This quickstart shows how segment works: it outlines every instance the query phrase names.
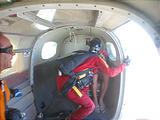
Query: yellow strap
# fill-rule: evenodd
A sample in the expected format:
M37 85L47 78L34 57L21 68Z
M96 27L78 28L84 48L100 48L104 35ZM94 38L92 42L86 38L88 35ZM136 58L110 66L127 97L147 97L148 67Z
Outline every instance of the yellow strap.
M73 86L72 89L76 92L79 97L82 97L82 94L76 86Z
M86 73L83 74L78 76L78 79L82 79L82 78L86 77ZM82 70L84 71L88 69L87 67L86 69Z
M107 63L106 64L106 60L105 62L100 56L99 58L107 68L109 67Z
M82 79L82 78L86 77L86 73L83 74L78 76L78 79Z

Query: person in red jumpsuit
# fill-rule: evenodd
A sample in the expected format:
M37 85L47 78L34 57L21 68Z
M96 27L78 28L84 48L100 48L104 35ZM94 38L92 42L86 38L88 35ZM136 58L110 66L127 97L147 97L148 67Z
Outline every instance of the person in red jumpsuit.
M103 101L105 93L106 93L108 87L109 81L109 76L106 74L100 71L98 73L94 74L93 78L93 82L94 82L92 86L93 100L95 104L95 112L100 113L100 112L104 113L105 111L105 105ZM107 61L107 51L101 48L102 47L101 42L102 41L98 38L93 38L89 43L89 47L90 47L89 51L92 53L96 54L104 60ZM101 87L100 90L100 95L98 100L97 96L97 91L98 83L98 79L102 79Z
M80 120L86 117L93 112L95 108L95 104L94 103L91 99L87 94L87 89L88 91L89 86L87 86L82 89L78 88L81 93L82 93L82 97L78 96L76 92L73 89L73 88L70 89L66 96L68 99L77 104L80 106L75 112L73 112L69 118L71 120ZM126 65L126 63L123 63L119 66L115 68L110 68L107 64L101 57L97 56L91 56L82 63L72 71L75 73L77 73L90 68L97 68L92 71L94 74L98 72L99 69L107 75L111 77L117 76L120 73L125 69ZM62 75L58 74L57 77L57 87L60 93L64 85L71 77L67 75L63 74Z

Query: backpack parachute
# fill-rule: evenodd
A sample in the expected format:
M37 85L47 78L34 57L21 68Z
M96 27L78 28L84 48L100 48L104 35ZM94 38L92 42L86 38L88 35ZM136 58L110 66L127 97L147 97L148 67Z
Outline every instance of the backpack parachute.
M78 73L74 73L73 70L81 64L90 57L93 56L98 56L95 54L91 53L87 51L79 50L81 51L77 51L73 52L73 54L69 56L65 57L60 60L62 60L60 65L59 67L59 71L60 71L64 74L71 76L71 77L64 85L61 91L61 93L65 96L66 96L69 90L73 87L83 88L84 87L89 85L92 81L92 80L89 75L89 71L93 70L95 68L90 68L86 70L82 71ZM79 78L80 75L84 75L82 74L86 74L83 78ZM78 93L80 92L76 92L80 97L82 95ZM79 91L77 88L76 90L73 88L75 91Z
M73 54L64 58L63 57L64 61L60 64L59 68L62 73L70 76L73 76L73 72L72 71L82 63L90 57L93 56L98 56L95 54L91 53L87 51L81 50L77 51L74 51Z

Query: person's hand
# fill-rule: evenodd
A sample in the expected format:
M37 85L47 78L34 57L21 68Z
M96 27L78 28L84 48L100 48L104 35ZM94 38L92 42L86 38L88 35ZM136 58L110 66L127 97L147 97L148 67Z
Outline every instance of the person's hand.
M128 66L130 64L131 60L130 61L129 56L128 56L123 60L123 64L124 63Z

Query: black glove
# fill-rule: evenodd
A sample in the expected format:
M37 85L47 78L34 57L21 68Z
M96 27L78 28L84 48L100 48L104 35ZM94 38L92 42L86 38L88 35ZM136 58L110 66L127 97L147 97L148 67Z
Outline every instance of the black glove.
M127 56L123 61L123 63L126 63L127 67L129 65L131 60L130 61L129 56Z

